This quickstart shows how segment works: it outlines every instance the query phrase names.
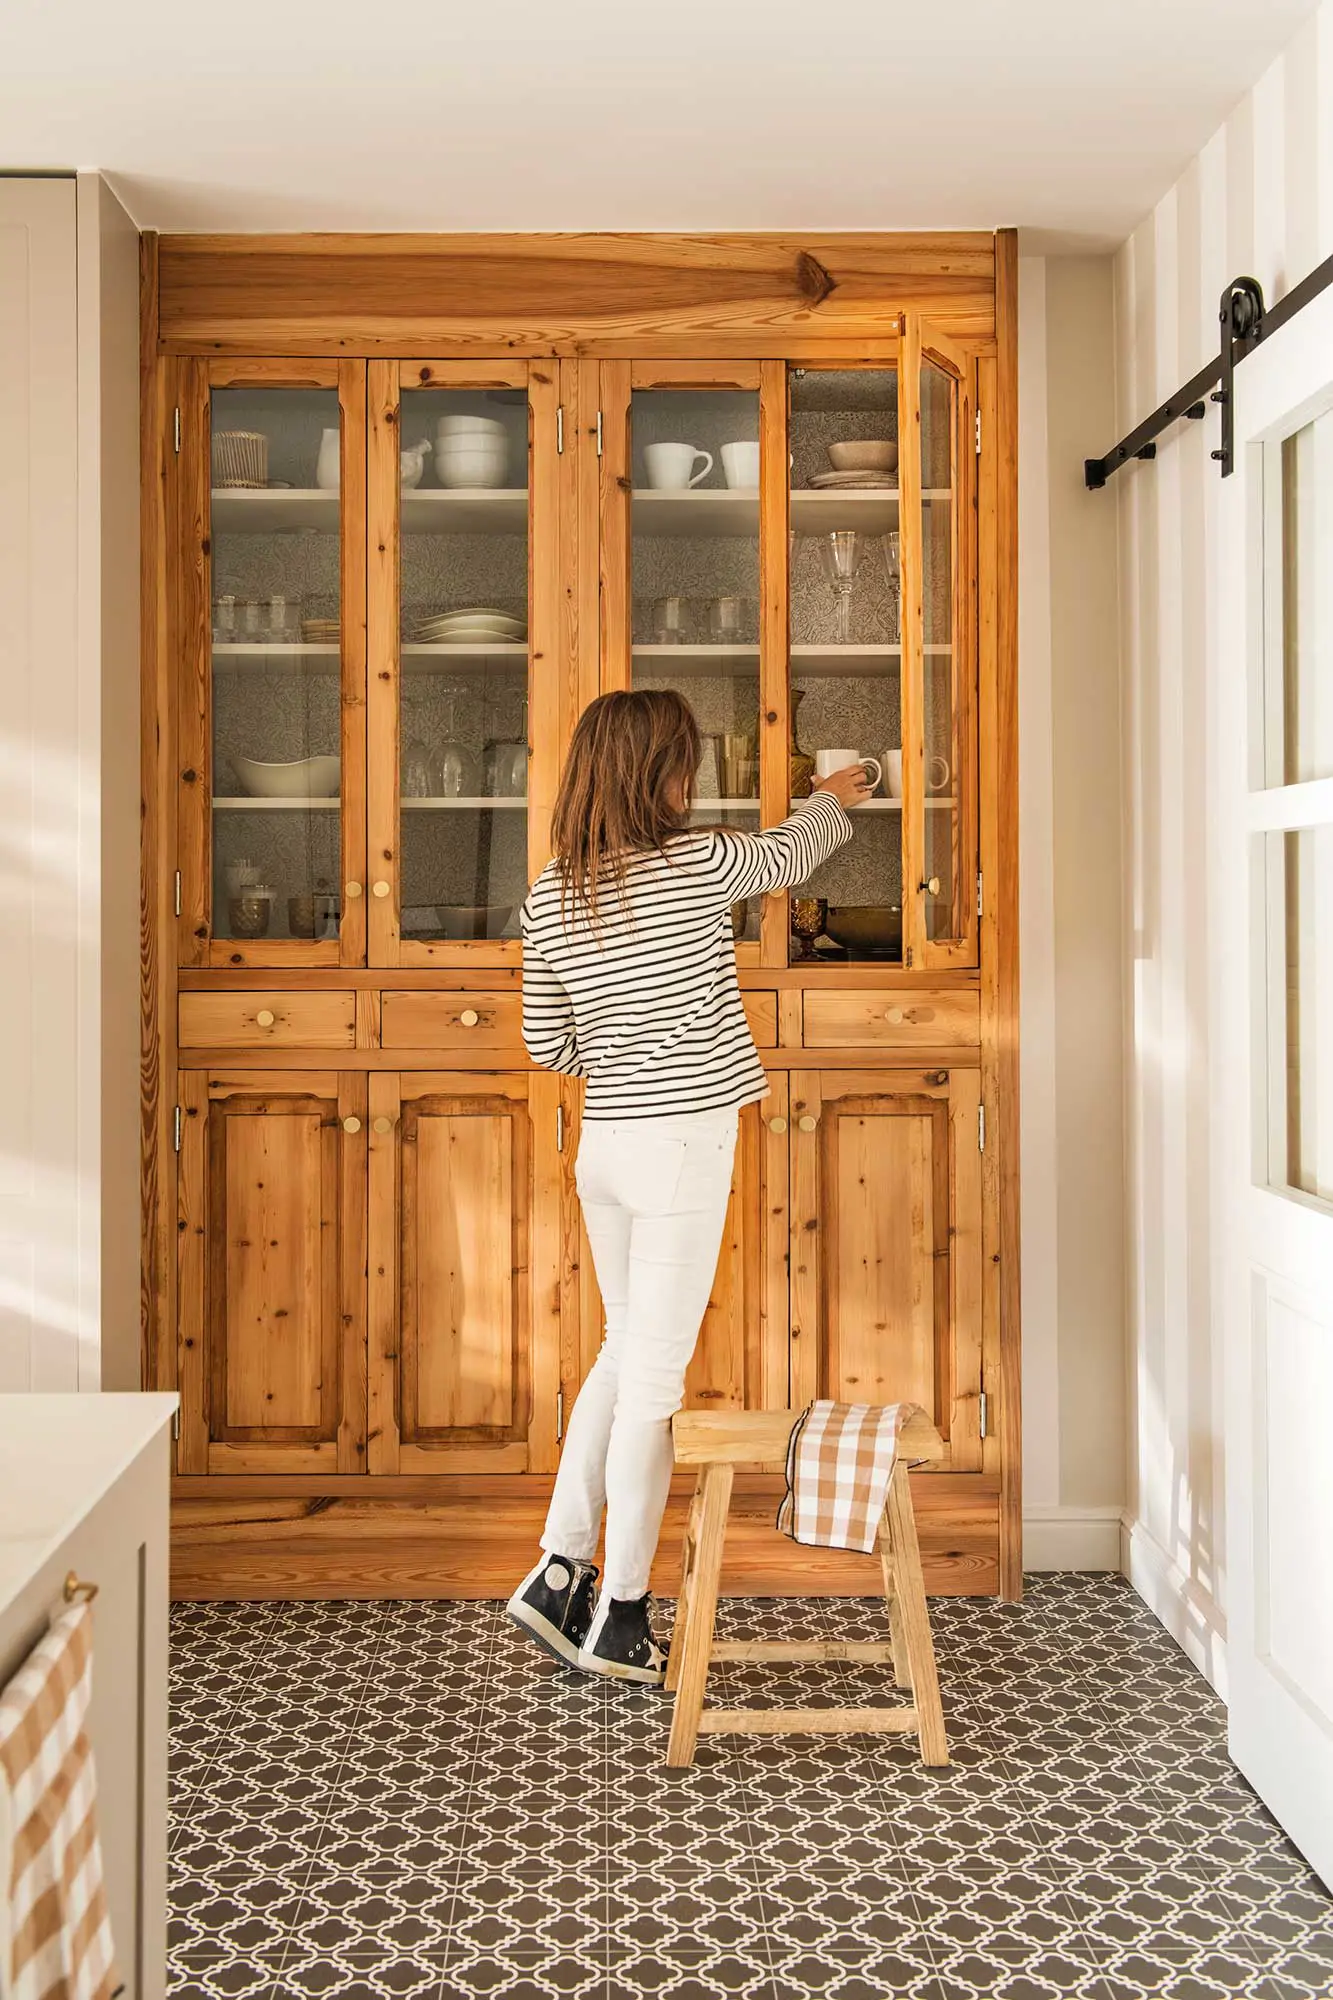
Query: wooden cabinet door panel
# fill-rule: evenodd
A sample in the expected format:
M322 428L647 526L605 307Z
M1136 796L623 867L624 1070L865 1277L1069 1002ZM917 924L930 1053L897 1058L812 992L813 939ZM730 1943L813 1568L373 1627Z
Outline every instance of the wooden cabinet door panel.
M558 1194L546 1155L555 1151L554 1101L548 1134L535 1130L552 1089L545 1077L427 1074L371 1080L372 1471L524 1471L546 1458L545 1430L552 1429L559 1336L559 1262L547 1239L558 1242ZM533 1352L539 1327L542 1353Z
M793 1182L792 1236L793 1402L824 1396L847 1402L915 1401L927 1410L949 1444L948 1470L980 1468L979 1396L981 1385L981 1183L978 1133L979 1073L972 1068L953 1071L802 1072L792 1075Z
M684 1407L692 1409L756 1409L786 1406L789 1392L787 1266L788 1149L786 1131L788 1080L785 1072L771 1074L769 1096L741 1110L735 1170L716 1273L686 1381ZM604 1315L590 1249L580 1221L580 1317L582 1338L577 1358L579 1379L589 1371L602 1342ZM567 1401L577 1384L566 1382Z
M365 1463L364 1348L365 1077L319 1074L250 1076L188 1071L182 1078L180 1372L183 1400L181 1468L188 1471L363 1471Z

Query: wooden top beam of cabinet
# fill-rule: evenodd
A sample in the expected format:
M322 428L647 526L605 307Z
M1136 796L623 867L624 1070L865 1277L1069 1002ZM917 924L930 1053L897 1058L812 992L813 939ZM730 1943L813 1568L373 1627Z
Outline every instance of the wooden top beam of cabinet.
M505 354L690 354L783 356L797 346L878 341L892 316L909 308L943 315L959 334L988 339L994 332L995 246L988 232L683 235L660 234L164 236L159 239L157 321L162 352L195 353L459 355L497 350Z

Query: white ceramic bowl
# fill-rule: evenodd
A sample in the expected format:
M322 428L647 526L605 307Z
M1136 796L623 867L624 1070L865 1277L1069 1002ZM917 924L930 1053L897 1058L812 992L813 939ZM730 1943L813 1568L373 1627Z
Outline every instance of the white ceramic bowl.
M507 439L476 441L469 440L447 441L440 444L435 455L436 475L441 486L447 488L481 487L494 489L504 485L509 455Z
M840 471L890 473L897 467L898 447L895 441L883 440L856 440L829 444L827 454L834 469Z
M442 417L436 423L436 439L451 439L465 437L505 437L507 428L502 420L466 414L456 414Z
M293 762L279 763L262 762L234 755L230 758L238 778L248 795L267 798L328 797L336 795L339 786L340 760L338 756L317 756Z

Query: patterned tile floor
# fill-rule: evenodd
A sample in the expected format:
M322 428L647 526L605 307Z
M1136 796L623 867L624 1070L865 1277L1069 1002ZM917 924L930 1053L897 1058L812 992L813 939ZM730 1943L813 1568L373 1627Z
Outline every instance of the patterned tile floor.
M665 1772L666 1699L565 1673L523 1640L493 1604L184 1605L173 1613L171 1993L184 2000L304 2000L304 1996L491 1996L679 2000L878 2000L898 1994L930 2000L1308 1999L1333 1993L1333 1904L1227 1758L1223 1707L1123 1581L1107 1576L1036 1576L1022 1605L937 1599L932 1606L954 1765L928 1773L898 1738L704 1738L693 1774ZM726 1604L721 1623L730 1636L883 1636L876 1602L765 1601ZM813 1703L890 1699L872 1668L719 1669L729 1699Z

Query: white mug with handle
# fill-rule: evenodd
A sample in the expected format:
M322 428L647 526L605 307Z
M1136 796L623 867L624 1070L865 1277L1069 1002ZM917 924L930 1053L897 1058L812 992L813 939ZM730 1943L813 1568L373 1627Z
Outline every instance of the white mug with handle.
M873 757L862 757L858 751L850 749L827 749L816 752L816 773L819 778L825 778L852 765L861 764L869 772L873 770L873 777L867 776L867 781L873 789L880 784L882 777L882 767L879 760Z
M684 490L696 486L712 472L714 464L713 454L682 442L661 442L644 446L644 457L649 487L660 490ZM693 467L698 459L705 461L701 470L694 474Z

